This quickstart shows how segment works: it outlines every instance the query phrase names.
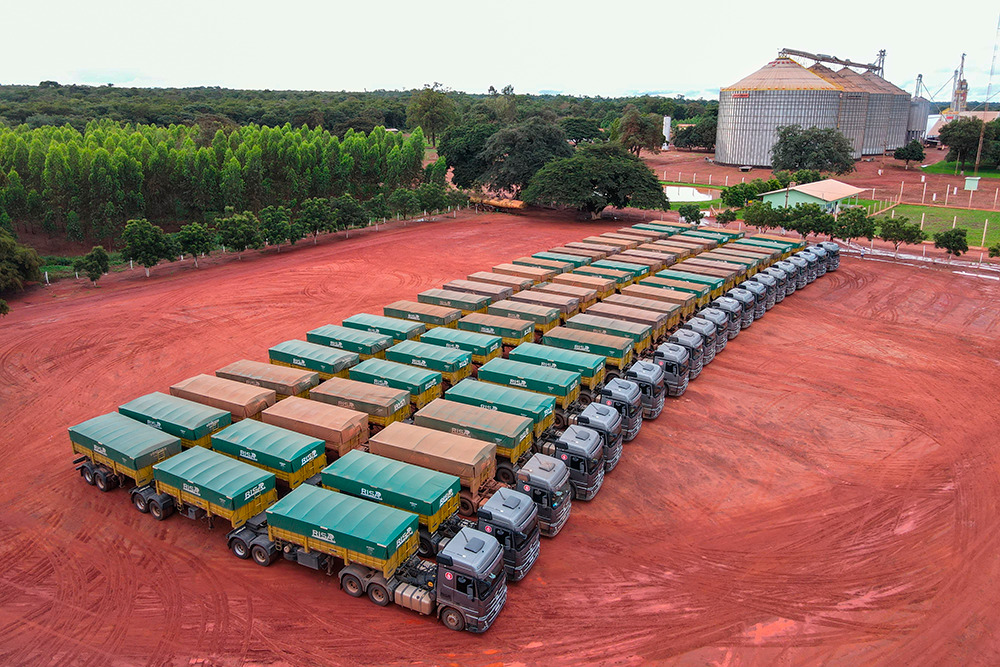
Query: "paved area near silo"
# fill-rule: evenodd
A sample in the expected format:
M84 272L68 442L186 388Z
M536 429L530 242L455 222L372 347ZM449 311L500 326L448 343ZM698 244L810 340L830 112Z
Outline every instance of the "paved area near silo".
M96 289L70 282L11 301L14 311L0 323L0 415L3 482L0 486L0 659L7 664L340 664L641 663L709 664L995 664L1000 661L1000 627L995 602L1000 596L1000 439L997 282L926 268L844 258L840 269L786 299L739 337L631 443L594 501L575 504L569 523L556 539L543 541L540 559L525 581L510 586L508 605L486 635L454 634L432 619L348 597L326 575L282 561L265 570L226 551L223 531L176 516L161 524L133 510L124 491L101 494L76 474L65 428L196 373L211 372L238 358L265 359L267 347L361 311L379 313L382 305L524 254L622 226L623 222L577 223L565 218L493 215L460 217L262 257L255 253L198 271L182 266L110 276Z

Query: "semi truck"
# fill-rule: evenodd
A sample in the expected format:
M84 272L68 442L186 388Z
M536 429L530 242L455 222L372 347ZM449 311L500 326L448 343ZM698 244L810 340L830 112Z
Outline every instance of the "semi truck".
M823 248L829 255L830 259L828 267L828 270L833 271L838 270L840 263L840 246L836 243L827 241L825 242L821 242L817 245Z
M493 536L503 547L506 573L510 581L520 581L532 567L539 553L539 535L537 511L531 499L516 491L500 488L479 511L475 521L463 520L457 513L461 484L457 477L361 451L355 451L326 467L320 474L320 485L324 488L417 514L419 526L418 554L424 558L434 558L462 528L468 527Z
M604 447L602 438L597 432L587 427L576 425L569 425L564 431L555 437L541 442L538 448L542 453L562 461L569 468L571 486L575 500L589 501L595 497L603 484L606 469L604 457Z
M118 413L180 439L182 447L209 446L211 434L228 426L233 422L230 412L159 392L155 392L138 398L118 407Z
M402 421L409 418L412 410L410 400L411 396L409 391L342 378L333 378L320 385L310 393L311 400L368 414L369 435L377 432L392 423Z
M755 320L763 317L767 310L768 295L768 291L765 285L751 279L748 279L739 285L737 289L745 290L753 294L754 298L754 305L753 316Z
M761 272L757 272L752 278L748 279L747 283L756 283L765 289L765 300L764 304L765 312L773 308L776 302L778 283L774 276Z
M743 327L743 308L740 301L729 297L723 296L716 299L711 303L713 307L725 313L729 320L727 335L730 341L735 338Z
M81 455L73 461L83 480L105 493L132 480L136 486L148 485L153 479L153 465L178 454L183 450L180 438L119 413L107 413L68 428L73 453Z
M704 360L704 352L705 346L703 337L696 332L689 329L682 328L672 333L668 338L667 342L660 346L662 348L666 345L670 344L682 347L688 351L689 357L689 380L693 381L699 376L703 368Z
M380 359L370 359L350 369L350 380L407 391L410 395L410 401L414 410L418 410L428 403L441 395L443 390L442 386L443 376L438 372Z
M485 312L490 298L482 295L443 289L429 289L416 295L418 302L450 308L458 309L463 316L476 312Z
M383 312L386 317L422 323L427 330L438 327L456 328L458 319L462 316L462 312L456 308L411 301L399 300L383 307Z
M389 317L361 313L352 316L342 321L344 327L388 336L393 339L394 343L398 343L408 339L418 339L426 330L424 323Z
M328 324L307 332L306 339L310 342L358 354L360 360L362 361L372 358L384 358L384 351L394 343L392 337L381 334L336 325Z
M365 444L369 436L369 417L365 412L338 406L324 401L304 399L294 397L276 404L261 413L263 423L279 427L324 441L327 460L332 461ZM349 379L343 383L352 383ZM404 402L409 397L403 397Z
M211 449L219 453L261 469L272 474L289 489L295 488L327 466L325 441L274 425L252 420L243 420L211 435Z
M276 394L273 390L208 375L200 374L172 385L169 389L170 395L222 410L230 413L233 423L242 419L259 419L262 411L276 402Z
M498 336L502 339L504 356L514 347L522 343L534 341L534 322L493 315L476 313L462 318L458 323L458 329L483 334Z
M642 413L642 419L654 420L661 414L664 405L666 393L665 376L663 369L659 365L640 360L632 364L625 373L625 379L638 386L641 393Z
M681 328L693 331L701 335L704 344L702 361L704 367L713 361L719 350L719 342L720 338L728 343L728 335L719 337L720 326L728 328L728 317L723 313L714 309L705 309L686 323ZM709 310L713 310L716 315L710 318L706 315Z
M686 348L672 343L663 343L656 348L651 362L659 366L663 373L667 396L676 397L682 396L688 386L690 378L690 354Z
M316 373L321 382L335 376L346 377L349 368L360 362L360 356L356 353L305 341L293 339L278 344L269 348L268 353L270 363L275 365L304 370Z
M752 325L755 319L757 299L755 294L740 287L727 290L726 296L739 302L741 307L741 328L744 329Z
M467 352L471 355L474 371L480 366L493 358L501 357L503 350L503 342L500 336L485 334L471 331L447 329L436 329L426 333L420 338L421 342Z
M274 391L278 401L293 396L308 398L309 390L319 384L319 375L311 371L288 367L277 366L267 363L244 359L232 363L216 371L216 376L223 379L234 381Z
M386 351L386 361L394 362L440 373L442 377L442 390L470 376L473 368L471 353L461 350L448 347L444 347L420 341L407 340L393 346Z

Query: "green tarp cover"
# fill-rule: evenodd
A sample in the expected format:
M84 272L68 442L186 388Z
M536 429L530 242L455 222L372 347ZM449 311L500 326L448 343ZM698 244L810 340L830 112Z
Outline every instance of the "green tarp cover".
M393 346L386 351L386 360L429 369L435 371L452 373L460 370L471 364L471 353L452 348L435 345L429 343L407 340Z
M577 351L618 359L624 358L633 348L633 343L631 338L615 336L609 336L588 331L572 329L565 327L558 327L543 335L543 343L548 346Z
M554 411L556 403L553 397L469 379L465 379L447 391L444 396L449 400L521 416L527 417L537 424L548 417Z
M390 347L393 343L392 337L379 334L336 325L325 325L307 332L307 340L310 342L340 349L360 354L373 355Z
M194 447L153 466L154 480L182 490L226 509L235 510L247 505L257 497L275 488L275 478L274 474L202 447Z
M490 298L486 296L441 289L431 289L417 294L418 302L470 311L476 311L486 307L490 303Z
M559 310L545 306L508 300L504 300L490 305L487 310L488 314L524 320L529 320L538 324L547 324L560 319L560 314Z
M269 348L269 359L309 370L329 374L335 374L359 362L358 354L310 342L292 339Z
M442 382L442 375L438 372L420 369L404 364L371 358L350 369L350 379L381 386L385 386L408 391L413 395L418 395Z
M361 313L352 316L342 321L345 327L391 336L397 342L411 338L415 338L426 331L425 325L419 322L413 322L389 317Z
M524 343L513 349L507 357L511 360L580 373L583 377L590 378L595 376L604 367L606 360L604 356L551 347L534 343Z
M352 450L321 471L322 485L343 493L425 516L430 516L438 512L447 501L461 492L461 483L458 477L358 450Z
M617 269L610 269L607 267L601 267L592 265L581 267L572 272L576 274L590 276L595 276L607 279L613 280L617 283L623 283L627 281L630 274Z
M581 314L568 319L566 323L566 327L592 331L608 335L626 337L631 338L634 342L639 342L651 336L652 332L651 326L623 320L614 319L609 317Z
M666 288L675 291L694 294L700 297L707 294L711 291L712 287L701 283L697 283L679 278L671 278L671 280L681 281L687 283L686 285L672 285L668 287L660 284L650 283L647 278L639 282L639 285L658 288ZM657 273L655 277L666 279L666 276L661 276Z
M301 485L267 509L267 522L271 526L382 560L388 560L419 528L418 518L415 514L310 485Z
M566 396L579 386L581 377L579 373L552 368L548 368L501 358L494 358L479 368L477 376L480 380L537 391L557 396Z
M717 253L713 251L708 253L702 253L699 257L703 259L715 260L737 264L748 267L752 267L758 265L760 260L751 259L723 253Z
M133 400L119 407L119 412L127 417L139 421L176 437L191 440L197 440L231 423L231 413L215 408L160 392L155 392Z
M805 246L805 241L792 239L780 239L768 238L757 236L750 237L745 237L744 240L764 243L768 243L787 246L793 248L801 248Z
M659 225L642 223L640 224L631 225L634 229L640 230L651 231L669 235L674 228L667 229Z
M420 337L420 341L431 344L466 351L478 356L487 356L502 346L502 338L498 336L448 328L436 328L427 332Z
M181 450L180 440L174 436L118 413L109 413L91 419L68 429L71 441L88 448L132 470L139 470L166 456L177 455Z
M607 268L620 271L625 271L636 277L642 276L648 273L649 267L644 265L629 263L625 261L621 261L605 259L594 262L591 266L602 268Z
M783 253L791 250L795 250L797 246L779 243L774 241L754 238L743 238L737 243L739 244L778 251Z
M581 255L572 255L559 253L545 252L534 253L533 257L549 260L556 261L566 262L571 264L575 267L583 266L590 263L590 259Z
M416 425L494 443L501 447L514 448L525 439L533 427L532 419L445 399L436 399L415 414L414 421Z
M458 322L458 329L517 339L522 338L530 334L534 328L534 322L478 313L474 313L462 318Z
M656 276L708 285L713 289L722 286L725 281L723 278L685 272L679 269L683 263L676 265L679 270L666 270L658 272Z
M698 230L690 230L683 235L685 235L697 238L702 238L711 240L715 240L721 243L725 243L738 238L741 238L742 235L736 232L730 233L700 229Z
M325 452L325 442L287 429L254 420L246 419L212 435L211 442L214 450L276 470L284 472L295 472Z
M542 269L559 273L574 267L577 264L573 263L570 267L562 266L552 266L545 262L558 262L562 264L567 264L567 262L559 260L547 260L534 256L525 256L511 260L511 263L515 265Z

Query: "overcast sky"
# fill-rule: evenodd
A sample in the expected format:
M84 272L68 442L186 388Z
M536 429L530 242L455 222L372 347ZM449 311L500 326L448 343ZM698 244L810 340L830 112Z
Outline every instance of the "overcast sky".
M707 2L523 0L496 2L441 0L364 2L184 0L164 3L112 0L58 0L50 2L12 2L3 10L5 29L0 45L0 83L36 84L44 79L70 83L168 87L211 86L258 89L339 90L408 89L436 81L456 90L479 92L512 84L517 92L615 96L643 93L717 97L719 87L733 83L771 60L782 46L871 63L880 47L887 50L886 77L910 92L918 72L937 101L950 99L949 79L965 51L971 101L985 98L1000 4L984 0L949 3L904 2L897 0L848 0L832 3L713 0ZM992 89L994 102L1000 83L1000 67Z

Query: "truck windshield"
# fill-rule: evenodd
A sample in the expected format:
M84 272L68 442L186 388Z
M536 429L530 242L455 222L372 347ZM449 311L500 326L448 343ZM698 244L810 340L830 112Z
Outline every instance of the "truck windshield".
M534 530L532 530L527 533L523 532L519 532L514 535L514 547L519 550L523 548L528 541L533 538Z
M503 572L503 563L502 559L498 563L499 567L496 567L482 578L476 581L476 597L480 600L487 600L492 594L498 582L501 581Z

